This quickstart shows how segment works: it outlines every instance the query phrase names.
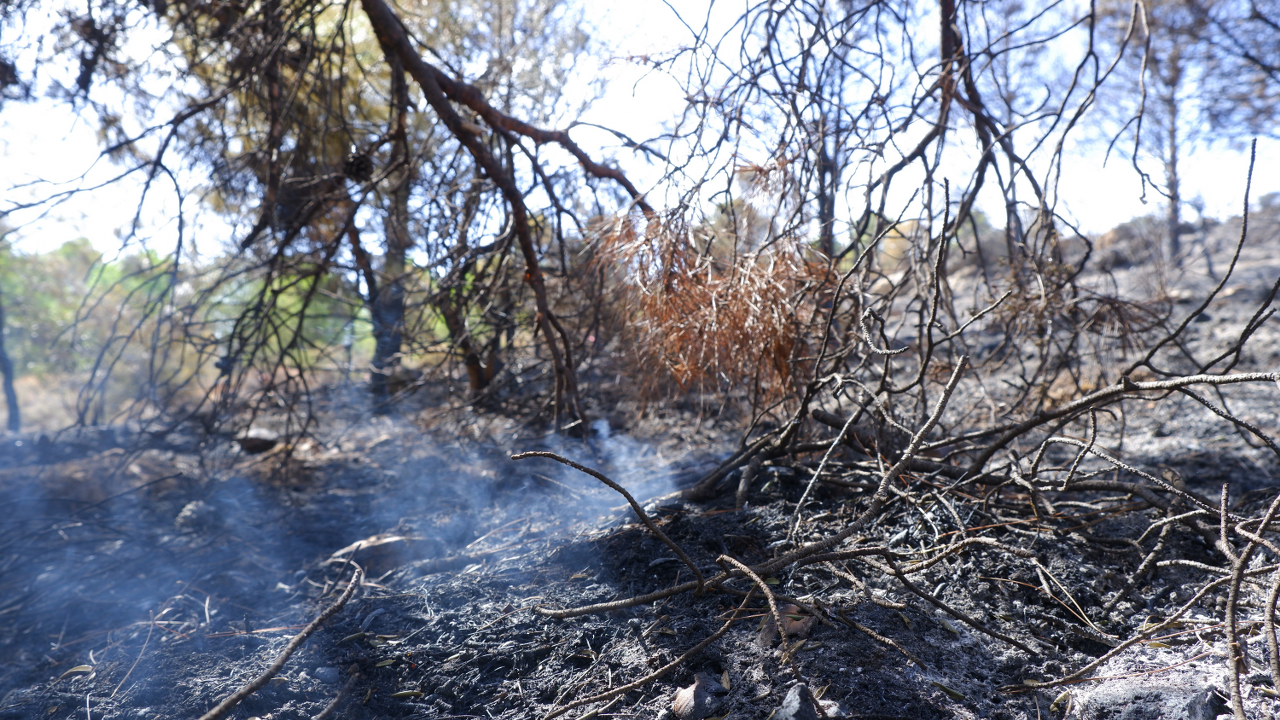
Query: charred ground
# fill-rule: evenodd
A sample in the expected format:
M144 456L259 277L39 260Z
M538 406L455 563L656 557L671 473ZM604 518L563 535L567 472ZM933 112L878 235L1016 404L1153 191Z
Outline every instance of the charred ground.
M588 439L565 439L499 414L361 416L359 390L334 388L319 399L320 430L256 456L193 427L172 427L162 434L107 427L9 439L0 466L0 491L9 512L0 529L0 718L196 718L264 670L293 636L346 587L355 561L367 573L354 598L301 648L270 683L230 713L231 718L548 717L577 702L637 683L634 688L566 712L649 718L670 711L674 694L702 672L727 686L707 717L809 717L779 708L800 681L822 701L807 712L853 718L1215 717L1231 694L1227 639L1233 631L1245 647L1238 695L1252 718L1274 713L1263 619L1267 577L1275 560L1265 548L1236 571L1215 545L1216 518L1201 513L1212 532L1162 520L1189 512L1185 500L1099 456L1081 459L1074 489L1007 476L995 482L957 485L950 458L934 453L889 484L887 499L858 535L828 554L782 564L758 582L738 574L705 591L670 592L642 603L627 600L691 582L692 572L612 490L550 460L510 461L513 451L550 450L603 472L635 493L653 520L708 579L726 570L729 557L755 569L846 528L872 506L892 457L868 457L853 440L831 451L798 449L757 463L731 462L741 446L705 406L650 406L641 424L608 407ZM1112 410L1095 443L1130 467L1214 502L1226 482L1234 514L1261 517L1273 494L1276 454L1188 396L1136 392ZM1269 292L1276 262L1261 248L1243 259L1237 280L1187 326L1179 341L1188 354L1204 353L1236 337ZM1234 417L1266 430L1276 424L1274 383L1222 387L1217 399ZM1276 333L1264 322L1233 372L1268 371L1280 355ZM949 432L990 398L978 385L957 385ZM1080 447L1049 444L1042 464L1065 472ZM1087 672L1088 682L1060 682L1133 637L1140 641ZM719 466L727 470L701 501L680 498ZM764 588L780 606L786 638L778 638ZM1060 436L1085 442L1089 425L1082 419ZM734 500L746 472L745 507ZM1174 315L1197 306L1174 298ZM573 608L613 603L578 616ZM814 435L835 431L813 421Z

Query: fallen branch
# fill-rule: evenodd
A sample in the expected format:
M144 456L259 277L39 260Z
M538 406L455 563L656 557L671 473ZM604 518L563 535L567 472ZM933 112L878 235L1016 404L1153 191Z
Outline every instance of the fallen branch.
M268 684L282 669L294 652L318 629L331 617L342 609L354 594L362 582L364 574L362 569L357 565L348 587L336 602L327 608L291 640L271 665L258 677L235 692L212 709L200 717L199 720L219 720L237 705L255 692Z

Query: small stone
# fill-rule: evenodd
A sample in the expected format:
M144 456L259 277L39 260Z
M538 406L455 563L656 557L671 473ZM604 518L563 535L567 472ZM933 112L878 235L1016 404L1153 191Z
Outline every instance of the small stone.
M313 670L313 676L321 682L328 684L336 683L339 679L340 674L337 667L318 667Z
M279 436L275 432L261 428L253 428L233 439L239 445L245 454L260 454L269 451L279 443Z
M773 716L774 720L818 720L817 702L806 684L800 683L791 688L788 692L779 708Z
M675 716L683 720L701 720L713 714L720 707L720 702L717 696L727 694L727 690L715 679L704 673L696 673L693 685L678 690L673 699L671 709Z
M174 521L174 525L178 530L186 532L194 532L205 531L216 528L220 522L220 515L217 510L206 502L197 500L187 503L182 509Z

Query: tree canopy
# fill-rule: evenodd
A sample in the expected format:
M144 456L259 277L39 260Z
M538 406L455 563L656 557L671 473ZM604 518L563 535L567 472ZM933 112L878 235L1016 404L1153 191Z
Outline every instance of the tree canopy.
M1178 152L1194 137L1243 136L1273 120L1276 73L1269 6L1201 0L1029 5L1018 0L759 3L731 13L715 3L700 26L685 18L688 42L663 54L625 59L676 82L686 95L661 133L639 139L605 127L621 144L608 151L578 144L584 79L574 75L578 59L609 52L595 43L586 7L563 0L509 0L393 6L384 1L105 0L82 5L49 0L7 3L0 19L0 83L6 103L51 93L98 118L103 157L144 180L144 192L174 195L180 215L164 237L146 237L147 292L122 290L133 307L99 343L89 388L100 388L131 347L144 350L155 387L199 388L197 407L255 393L305 394L316 372L334 371L359 347L378 407L389 407L405 357L445 375L462 371L465 402L481 403L543 369L551 419L562 429L587 420L580 379L611 340L627 347L609 353L655 369L651 387L748 388L762 408L851 359L826 355L858 333L875 349L872 319L903 303L917 313L915 343L937 323L966 324L944 287L947 267L980 266L982 290L968 289L979 306L1038 292L1038 322L1077 303L1073 284L1092 251L1057 205L1065 153L1086 125L1110 134L1146 179L1148 150L1162 163L1173 241L1179 232ZM186 217L195 208L222 216L232 236L197 239ZM123 240L140 241L137 220Z

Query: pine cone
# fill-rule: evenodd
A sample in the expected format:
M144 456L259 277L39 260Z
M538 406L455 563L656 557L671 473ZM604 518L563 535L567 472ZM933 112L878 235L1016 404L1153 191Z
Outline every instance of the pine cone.
M368 155L353 153L349 155L344 163L343 170L344 174L349 178L358 182L366 182L371 179L374 166L373 160Z

